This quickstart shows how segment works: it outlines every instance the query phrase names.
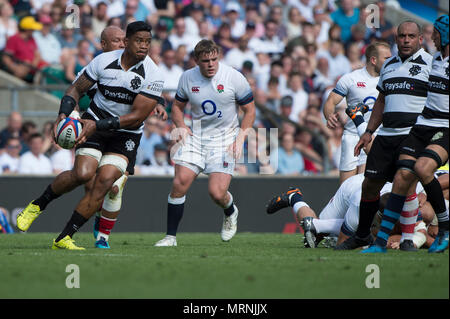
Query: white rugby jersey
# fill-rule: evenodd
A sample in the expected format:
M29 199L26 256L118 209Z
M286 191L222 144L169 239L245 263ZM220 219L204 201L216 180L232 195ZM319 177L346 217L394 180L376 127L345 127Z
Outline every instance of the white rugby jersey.
M147 56L141 61L126 71L121 67L121 56L125 50L118 50L100 54L87 65L83 74L93 81L97 83L97 90L87 111L97 120L113 116L118 117L130 113L135 97L140 94L158 101L163 89L164 82L162 73L154 62ZM142 133L143 127L143 122L139 127L127 129L120 129L118 130L137 134Z
M378 95L377 85L380 77L374 77L370 75L365 67L362 68L355 70L342 76L337 83L333 91L334 92L346 98L347 104L353 106L359 103L363 103L369 106L369 111L363 115L366 122L369 121L373 106ZM353 121L348 119L343 129L349 133L357 135L357 130Z
M419 125L423 125L435 127L449 127L449 55L444 59L439 51L433 56L432 68L429 76L428 89L428 94L424 109L423 109L422 113L418 118L416 124Z
M215 139L235 133L235 129L239 128L238 113L238 105L245 105L253 101L253 95L249 84L243 74L229 66L219 62L219 67L217 73L211 78L203 77L198 66L184 72L181 77L178 86L175 98L181 102L189 102L191 105L193 125L193 132L194 136L208 139Z
M428 80L431 69L432 56L424 51L424 49L420 49L414 54L403 62L398 55L392 57L386 60L380 72L380 77L377 89L385 95L385 105L382 122L383 126L379 130L378 135L392 136L399 135L407 135L412 127L416 122L418 116L422 111L426 102L428 87Z

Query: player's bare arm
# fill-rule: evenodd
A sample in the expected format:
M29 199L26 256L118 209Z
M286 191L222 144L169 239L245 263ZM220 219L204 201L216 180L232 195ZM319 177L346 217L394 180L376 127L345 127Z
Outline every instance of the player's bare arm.
M245 139L248 134L248 130L252 128L253 126L256 114L254 102L253 101L240 107L243 111L244 115L242 120L240 129L235 141L229 148L229 152L237 159L241 157L242 153L242 149Z
M355 151L354 152L355 156L358 156L363 148L365 148L369 145L372 140L372 135L380 125L381 125L385 106L385 98L384 94L380 92L374 105L372 110L372 114L368 123L366 131L361 137L359 141L355 147Z
M334 92L331 92L328 97L326 103L325 103L323 112L324 116L327 121L327 127L331 129L335 129L339 124L339 117L337 112L335 112L335 108L342 100L343 98L344 97Z

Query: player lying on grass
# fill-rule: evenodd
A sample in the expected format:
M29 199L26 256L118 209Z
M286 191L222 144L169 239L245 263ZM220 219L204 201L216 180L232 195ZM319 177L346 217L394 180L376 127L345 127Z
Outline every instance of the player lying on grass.
M298 188L292 188L285 193L275 197L267 204L267 213L272 214L286 207L292 207L305 233L305 246L314 248L325 236L330 235L339 236L338 240L338 244L342 242L352 235L357 230L359 219L359 205L361 194L361 188L364 178L363 174L358 174L347 179L342 184L326 206L320 213L318 218L316 214L303 199L303 195ZM426 225L430 224L433 219L434 212L428 202L425 205L426 199L421 184L418 185L416 190L418 194L422 193L420 198L422 214ZM410 227L410 236L414 241L414 236L422 237L417 231L425 229L421 224L419 228L414 221ZM386 199L390 193L392 187L392 183L387 183L380 192L380 196ZM439 177L443 184L448 190L448 173Z

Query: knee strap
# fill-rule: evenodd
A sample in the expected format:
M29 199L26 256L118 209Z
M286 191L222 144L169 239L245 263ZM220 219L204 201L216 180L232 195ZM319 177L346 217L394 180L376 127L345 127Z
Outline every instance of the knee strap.
M414 168L416 161L414 160L407 159L403 160L399 160L396 162L397 168L398 169L402 169L410 171L414 173L415 174Z
M101 167L105 165L112 165L119 169L123 175L124 174L128 165L127 161L123 158L119 156L115 155L103 155L98 166Z
M119 190L117 194L114 194L110 191L107 193L104 199L102 207L107 211L110 212L115 212L120 211L122 202L122 195L125 184L127 180L127 176L124 174L118 179L114 182L112 187L117 186Z
M82 156L89 156L97 160L97 162L99 162L102 156L102 152L96 149L92 148L80 148L76 151L75 155L77 156L81 155Z
M432 159L435 160L438 165L438 167L441 167L443 164L441 159L439 155L434 151L430 149L424 149L419 155L419 157L427 157Z

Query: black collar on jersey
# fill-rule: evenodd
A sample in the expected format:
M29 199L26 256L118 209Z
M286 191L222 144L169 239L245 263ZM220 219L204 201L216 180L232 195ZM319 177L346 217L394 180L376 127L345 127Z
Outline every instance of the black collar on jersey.
M119 64L119 60L117 59L115 60L105 67L105 71L107 69L122 69L120 65Z
M145 73L143 63L138 63L138 65L136 65L130 70L133 72L134 72L144 78L145 78ZM105 71L107 69L122 69L122 68L119 63L119 59L117 59L115 60L105 67Z
M141 76L141 77L145 79L145 73L143 64L142 62L139 66L135 66L131 71L136 73Z

